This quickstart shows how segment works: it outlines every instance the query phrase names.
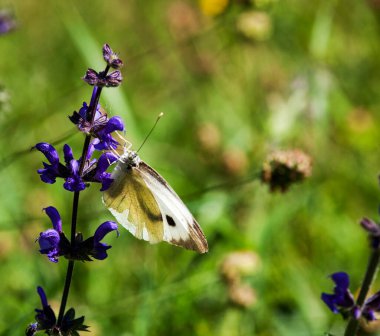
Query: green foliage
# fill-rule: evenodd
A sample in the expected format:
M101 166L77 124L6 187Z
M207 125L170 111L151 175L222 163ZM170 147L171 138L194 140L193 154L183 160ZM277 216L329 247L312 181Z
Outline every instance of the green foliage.
M101 45L108 43L125 61L123 86L107 91L101 103L111 115L120 115L126 122L126 136L137 148L161 111L165 115L141 152L141 157L162 174L190 207L209 240L210 253L201 256L166 244L151 245L137 240L122 228L120 238L106 237L112 246L107 261L77 264L68 304L90 327L90 335L213 335L244 336L340 334L344 325L339 316L333 316L319 299L320 293L332 289L326 275L343 270L351 275L353 293L359 287L369 254L366 236L357 223L362 216L377 218L379 199L377 176L380 166L378 112L380 108L380 54L379 43L380 7L376 0L264 1L234 1L217 17L209 18L202 14L195 1L125 1L119 0L35 1L13 0L0 3L13 11L18 23L17 30L1 37L0 84L10 97L6 108L0 104L1 146L0 263L2 303L0 307L0 335L21 335L40 304L35 288L43 285L53 308L58 309L63 287L66 260L53 265L40 255L34 239L51 225L41 209L50 205L58 207L67 229L71 218L72 194L64 191L59 180L55 185L42 185L36 172L41 165L42 154L28 150L39 141L58 142L59 149L69 140L78 156L83 140L66 117L90 99L91 89L80 79L88 66L99 70ZM266 155L274 149L300 148L313 158L313 175L284 194L272 194L256 178ZM237 307L230 302L228 289L220 274L220 267L225 256L236 250L251 250L259 256L261 266L244 281L254 290L256 301L250 308ZM97 185L81 194L78 228L86 235L111 216L103 207ZM253 10L261 12L271 25L267 36L260 31L245 35L236 28L240 15Z

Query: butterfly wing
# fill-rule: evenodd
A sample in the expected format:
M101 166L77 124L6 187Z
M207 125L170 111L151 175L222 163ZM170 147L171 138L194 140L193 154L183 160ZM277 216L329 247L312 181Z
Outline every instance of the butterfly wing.
M103 194L103 202L114 216L118 222L139 239L143 239L155 243L163 240L164 236L163 221L160 209L152 193L147 186L139 172L135 168L129 167L124 162L119 162L113 173L112 177L114 181L109 188Z
M142 160L135 169L139 171L144 181L153 195L157 203L162 215L163 225L163 240L175 245L196 251L200 253L204 253L208 251L208 245L205 237L199 225L188 209L175 192L162 177L152 168L144 162Z

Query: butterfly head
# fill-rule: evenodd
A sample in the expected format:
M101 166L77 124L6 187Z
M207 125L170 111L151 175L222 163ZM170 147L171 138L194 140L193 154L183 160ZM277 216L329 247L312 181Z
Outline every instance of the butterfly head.
M133 168L134 167L138 167L139 164L141 160L136 151L127 151L118 159L126 165L127 169Z

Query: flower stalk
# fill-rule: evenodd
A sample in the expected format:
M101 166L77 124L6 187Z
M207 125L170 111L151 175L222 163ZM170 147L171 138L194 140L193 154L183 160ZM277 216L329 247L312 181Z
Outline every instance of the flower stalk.
M37 332L43 330L48 335L78 335L78 331L87 331L88 327L83 324L84 316L75 319L75 311L72 307L66 311L66 307L72 281L75 262L80 261L104 260L108 256L106 251L112 247L100 241L111 231L117 231L117 223L109 221L102 223L91 237L84 239L82 234L77 231L77 224L80 195L91 183L101 183L101 191L106 190L112 183L111 174L106 172L107 168L118 159L110 150L115 149L119 144L110 134L116 130L123 131L124 127L122 120L118 117L108 118L106 114L100 110L99 100L103 87L115 87L120 85L122 78L120 71L116 70L109 74L108 73L111 68L118 69L124 64L106 43L103 47L103 57L107 64L104 71L98 73L92 69L88 69L83 79L88 84L94 86L89 106L85 102L79 112L75 112L69 118L85 136L82 151L82 156L76 160L70 147L66 143L63 148L65 164L61 163L58 152L50 143L39 143L34 147L44 154L49 163L43 163L43 168L38 170L42 181L49 184L55 183L57 178L65 179L63 186L67 191L73 192L73 197L70 236L70 240L67 239L62 226L62 221L58 210L51 206L44 209L53 224L53 228L40 233L38 240L40 247L40 253L46 255L50 261L57 263L61 256L68 258L68 263L58 318L47 302L46 294L40 286L37 291L41 299L42 309L36 309L36 322L29 325L26 331L26 335L33 335ZM99 159L93 159L92 155L95 150L108 151L102 153Z

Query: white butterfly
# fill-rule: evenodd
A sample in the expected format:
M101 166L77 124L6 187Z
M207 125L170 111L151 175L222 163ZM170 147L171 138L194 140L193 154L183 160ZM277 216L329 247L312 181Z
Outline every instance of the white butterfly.
M103 202L114 216L118 222L138 238L154 243L163 241L202 253L208 252L208 245L205 237L199 225L183 202L169 185L156 171L140 159L136 152L125 150L112 174L113 181L110 188L103 193Z

